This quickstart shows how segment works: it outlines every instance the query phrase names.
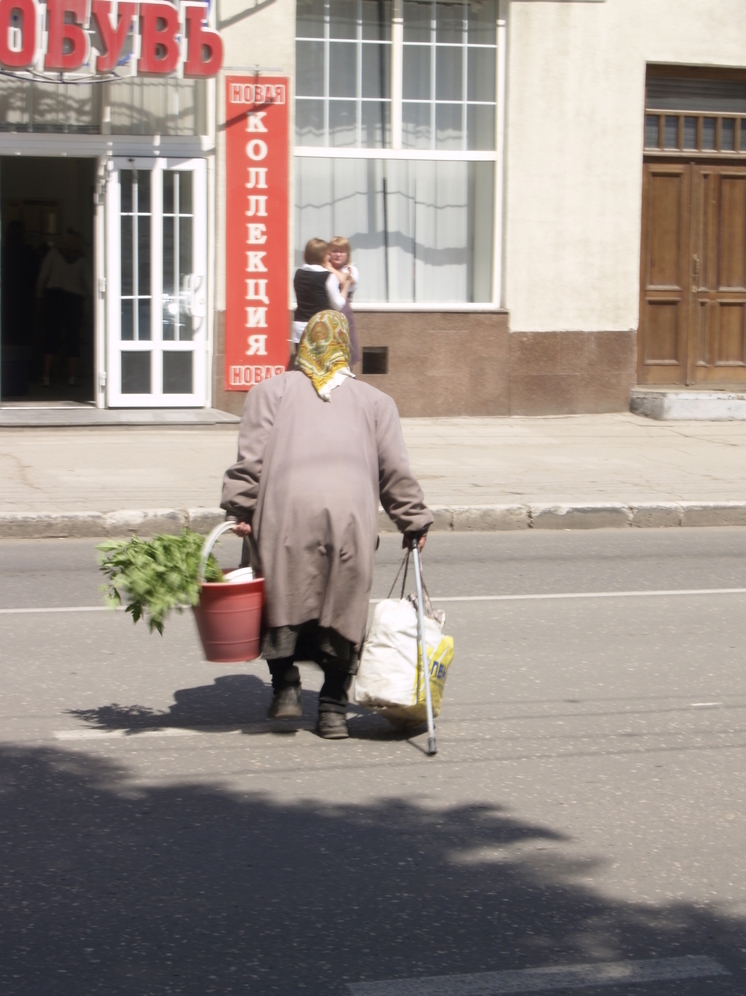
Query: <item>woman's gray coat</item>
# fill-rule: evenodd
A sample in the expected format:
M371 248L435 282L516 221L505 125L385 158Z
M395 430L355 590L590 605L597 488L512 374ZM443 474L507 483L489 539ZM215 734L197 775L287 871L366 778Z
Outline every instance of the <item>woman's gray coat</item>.
M366 624L377 535L379 500L400 531L410 533L427 529L434 520L411 469L394 400L369 385L350 378L332 391L329 403L319 398L309 377L297 370L272 378L253 388L246 399L239 432L238 460L225 474L221 506L232 516L251 523L259 563L255 565L265 580L267 626L276 627L318 620L322 627L331 627L355 644L361 643Z

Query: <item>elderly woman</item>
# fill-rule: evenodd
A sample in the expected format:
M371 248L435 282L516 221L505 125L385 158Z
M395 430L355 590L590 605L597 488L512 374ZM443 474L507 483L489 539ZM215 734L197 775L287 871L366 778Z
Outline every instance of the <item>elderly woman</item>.
M350 371L350 345L346 318L330 309L313 316L301 337L294 370L256 385L247 396L239 432L238 460L225 474L222 507L237 520L236 533L250 539L252 565L265 580L266 604L262 654L268 662L274 692L268 718L302 716L300 674L295 661L312 660L323 669L325 680L320 693L317 733L328 740L347 737L346 700L366 625L376 543L379 501L403 534L405 547L416 538L421 548L434 517L424 503L423 494L410 469L396 406L391 398L367 384L356 381Z

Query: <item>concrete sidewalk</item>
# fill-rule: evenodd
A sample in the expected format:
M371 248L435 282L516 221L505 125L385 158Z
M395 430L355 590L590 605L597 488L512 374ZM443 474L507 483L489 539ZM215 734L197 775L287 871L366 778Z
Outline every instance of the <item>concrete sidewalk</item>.
M746 422L656 422L627 413L543 418L410 419L402 421L414 471L423 485L428 503L437 510L436 529L562 528L625 525L746 525ZM237 426L216 424L209 426L162 427L0 428L0 536L115 535L179 528L184 521L204 530L217 519L222 473L235 458Z

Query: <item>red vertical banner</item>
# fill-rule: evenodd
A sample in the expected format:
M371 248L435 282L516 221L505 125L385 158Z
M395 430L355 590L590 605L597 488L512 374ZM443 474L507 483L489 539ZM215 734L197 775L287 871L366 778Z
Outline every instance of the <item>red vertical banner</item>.
M290 325L288 296L289 127L287 78L252 78L228 76L226 80L226 285L225 346L226 389L244 391L270 377L284 372L289 356Z

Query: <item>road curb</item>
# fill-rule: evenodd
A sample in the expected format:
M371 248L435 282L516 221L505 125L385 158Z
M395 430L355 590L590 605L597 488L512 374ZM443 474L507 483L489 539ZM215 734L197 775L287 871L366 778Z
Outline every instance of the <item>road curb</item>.
M433 532L486 532L537 529L657 528L692 527L746 526L746 501L719 502L666 502L633 504L613 503L535 503L531 504L431 506L434 516ZM146 537L162 533L178 533L185 525L203 534L225 519L221 509L179 509L122 510L106 513L101 512L0 514L0 538L122 538L134 535ZM380 532L396 532L396 528L384 512L379 510L379 528Z

